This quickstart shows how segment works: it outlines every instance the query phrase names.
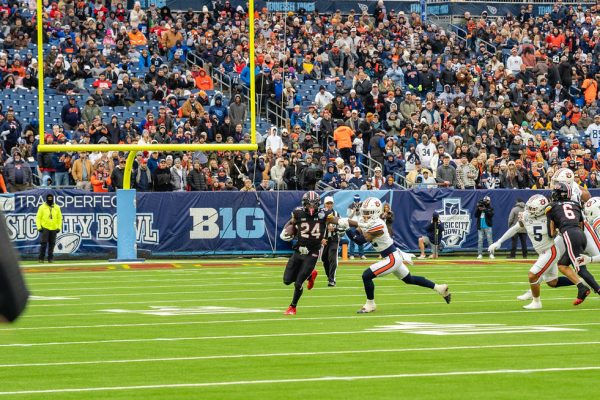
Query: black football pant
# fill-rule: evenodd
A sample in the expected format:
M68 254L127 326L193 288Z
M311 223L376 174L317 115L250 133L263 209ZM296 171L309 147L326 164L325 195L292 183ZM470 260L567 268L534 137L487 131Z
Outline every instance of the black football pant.
M41 242L40 246L39 257L38 256L39 261L43 261L45 257L47 250L48 256L48 260L50 263L53 259L54 248L56 243L56 239L58 232L57 230L52 230L44 229L41 235Z
M296 251L295 251L288 261L283 276L283 283L286 285L294 284L294 293L292 301L290 305L295 307L303 293L303 284L310 276L315 267L318 260L318 254L313 252L303 255Z
M323 247L321 259L323 263L324 269L327 276L329 282L335 282L336 274L338 263L339 239L330 239L327 244L327 245Z

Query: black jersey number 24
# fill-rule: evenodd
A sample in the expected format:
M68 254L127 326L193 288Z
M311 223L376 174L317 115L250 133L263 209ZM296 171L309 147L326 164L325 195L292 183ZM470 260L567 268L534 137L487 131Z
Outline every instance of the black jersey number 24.
M301 237L306 238L308 238L307 239L312 237L316 239L320 238L321 234L320 230L320 226L319 224L315 224L311 230L311 224L304 222L305 223L301 223L300 227L301 231Z

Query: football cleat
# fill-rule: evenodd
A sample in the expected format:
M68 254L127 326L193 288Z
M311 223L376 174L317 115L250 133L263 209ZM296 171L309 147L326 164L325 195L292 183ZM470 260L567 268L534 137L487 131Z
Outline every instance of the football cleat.
M332 280L331 279L328 283L328 287L334 287L336 286L336 282Z
M542 305L541 301L533 301L529 304L522 307L525 309L531 309L529 310L536 309L542 309Z
M495 259L495 257L493 253L490 253L489 256L490 259Z
M477 256L477 259L482 259L483 258L481 254Z
M348 258L351 260L354 260L355 258L356 257L352 255Z
M529 290L523 294L519 296L517 296L517 300L523 301L532 300L533 298L531 290Z
M314 287L314 283L318 274L318 272L315 268L311 273L311 275L308 280L307 289L310 290Z
M286 311L285 310L284 315L296 315L296 307L290 305Z
M451 300L451 293L449 292L449 288L447 284L442 284L440 285L436 285L435 290L443 297L447 304L450 304Z
M576 299L574 300L573 305L577 306L578 305L584 302L587 297L590 293L590 290L586 287L578 289L578 294Z
M363 260L366 260L368 258L364 255L363 254L360 258Z
M376 307L375 305L371 305L365 304L361 309L357 311L358 314L362 314L374 312L376 311Z
M426 256L424 255L420 255L416 258L421 259L426 259Z

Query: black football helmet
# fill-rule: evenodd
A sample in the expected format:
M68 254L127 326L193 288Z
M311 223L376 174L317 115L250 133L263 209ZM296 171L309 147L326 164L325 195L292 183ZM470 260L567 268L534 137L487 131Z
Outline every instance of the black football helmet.
M562 182L556 182L553 188L553 190L551 198L553 201L570 200L571 196L571 191L568 185Z
M312 215L319 210L320 204L320 198L317 193L313 191L309 191L304 194L302 200L302 205L307 212Z

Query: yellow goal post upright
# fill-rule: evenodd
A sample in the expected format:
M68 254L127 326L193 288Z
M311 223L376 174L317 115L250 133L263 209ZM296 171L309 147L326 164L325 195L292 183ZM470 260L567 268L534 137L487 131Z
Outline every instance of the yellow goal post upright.
M250 129L251 143L237 144L155 144L149 145L141 144L76 144L72 145L56 144L48 144L44 142L45 134L44 62L43 7L42 0L37 0L36 18L37 36L38 86L39 139L38 152L128 152L124 176L123 189L118 189L116 193L117 216L117 261L121 262L141 260L137 256L136 233L136 190L131 188L131 173L137 152L150 150L157 151L256 151L258 147L256 141L257 131L256 95L255 74L255 45L254 0L248 0L249 52L250 88L249 104L250 108Z

